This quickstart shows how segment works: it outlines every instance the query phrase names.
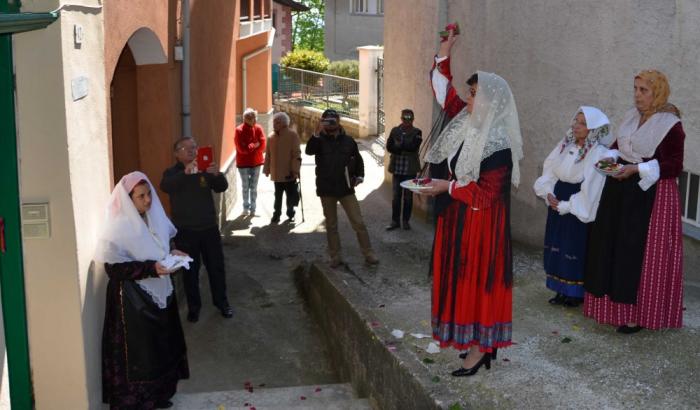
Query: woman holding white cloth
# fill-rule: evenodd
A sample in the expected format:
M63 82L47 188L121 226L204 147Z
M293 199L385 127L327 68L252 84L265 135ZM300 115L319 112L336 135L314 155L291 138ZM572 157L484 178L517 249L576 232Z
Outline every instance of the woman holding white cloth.
M177 231L166 215L151 183L142 172L133 172L124 176L114 188L108 207L105 226L98 239L95 261L102 263L109 278L108 282L102 345L103 402L109 404L111 409L147 409L172 407L170 399L175 393L178 380L189 377L186 348L171 277L172 271L160 264L171 254L187 256L181 252L170 249L170 240Z
M605 176L596 171L595 164L607 155L609 149L598 143L602 139L606 139L610 132L609 118L596 107L581 106L574 117L572 125L564 138L545 159L543 167L543 175L536 180L534 186L535 193L544 200L549 208L548 213L544 245L544 267L547 275L546 286L557 294L549 300L549 304L576 307L583 301L584 293L583 285L584 267L588 234L588 223L594 220L605 180Z

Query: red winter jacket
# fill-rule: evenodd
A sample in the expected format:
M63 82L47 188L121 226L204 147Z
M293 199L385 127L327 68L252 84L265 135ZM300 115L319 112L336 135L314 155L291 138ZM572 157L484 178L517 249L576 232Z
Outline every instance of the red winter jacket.
M236 128L235 133L234 140L237 153L236 156L236 164L238 168L249 168L263 165L264 161L263 155L265 151L266 143L266 139L262 127L257 123L252 127L245 123L243 123ZM261 144L257 147L253 147L256 142Z

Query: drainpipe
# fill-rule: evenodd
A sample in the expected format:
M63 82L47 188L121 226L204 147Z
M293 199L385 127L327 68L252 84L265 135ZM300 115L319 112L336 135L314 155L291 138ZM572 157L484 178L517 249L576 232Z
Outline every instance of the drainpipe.
M183 32L182 31L183 43L182 79L182 135L190 137L192 136L190 109L190 0L182 0Z
M260 54L271 49L274 41L275 29L274 27L269 30L268 35L268 40L266 45L258 49L252 51L248 53L243 56L242 71L242 98L243 106L241 112L247 108L247 62L251 59Z

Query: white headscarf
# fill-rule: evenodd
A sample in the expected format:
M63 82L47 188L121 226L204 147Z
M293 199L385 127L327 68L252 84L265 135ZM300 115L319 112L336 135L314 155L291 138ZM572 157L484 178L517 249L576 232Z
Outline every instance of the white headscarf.
M475 97L473 113L469 114L465 108L452 119L442 132L426 156L426 162L439 163L451 156L464 144L459 156L454 172L461 187L479 179L480 162L499 150L511 148L513 166L511 182L517 187L520 179L519 160L523 158L522 141L517 110L510 87L504 79L496 74L478 71L478 90Z
M606 140L610 133L610 122L607 116L598 108L589 106L581 106L573 116L572 123L575 121L576 116L580 113L584 115L586 122L586 126L589 131L584 144L579 149L578 155L575 161L577 163L584 159L589 151L602 140ZM562 141L560 153L563 152L567 145L575 143L575 138L573 132L573 123Z
M95 258L96 262L113 264L134 261L144 261L148 260L157 261L163 260L170 252L170 239L175 236L177 230L166 216L155 189L145 174L136 171L126 175L116 184L108 204L104 227L98 238ZM169 274L155 278L150 278L136 281L153 299L161 309L167 307L167 298L172 294L173 288ZM147 182L152 194L152 201L150 209L145 213L145 220L141 216L132 201L129 194L139 182L144 180Z

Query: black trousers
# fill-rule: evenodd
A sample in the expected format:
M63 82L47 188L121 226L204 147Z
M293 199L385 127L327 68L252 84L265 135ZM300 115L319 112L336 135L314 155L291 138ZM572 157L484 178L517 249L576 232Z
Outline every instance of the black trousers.
M393 195L392 204L392 221L398 223L400 220L408 222L411 216L413 200L413 193L409 190L405 189L400 186L401 182L414 178L414 176L406 175L394 174L392 180ZM403 219L401 219L401 214L402 204L403 202Z
M285 182L274 182L275 190L274 210L273 217L279 217L281 214L282 201L283 193L286 197L286 214L288 217L292 217L296 214L294 208L296 205L298 200L297 198L298 194L297 192L296 181L287 181Z
M214 227L202 230L195 230L179 228L175 239L176 247L194 259L190 264L190 269L184 271L184 283L189 311L199 311L202 306L199 287L199 277L200 261L203 261L208 274L213 304L221 309L229 306L226 293L224 258L220 233L218 227Z

